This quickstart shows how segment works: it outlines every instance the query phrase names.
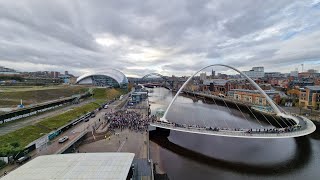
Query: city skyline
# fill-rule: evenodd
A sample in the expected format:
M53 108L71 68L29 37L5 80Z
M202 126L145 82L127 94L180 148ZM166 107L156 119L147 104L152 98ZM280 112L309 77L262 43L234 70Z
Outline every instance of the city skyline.
M244 1L237 3L230 1L211 2L207 1L200 2L176 1L168 6L167 3L152 1L144 4L127 1L102 2L94 1L87 2L81 1L44 1L30 1L18 2L2 1L0 29L0 65L20 71L63 71L67 70L72 74L79 75L91 71L103 71L103 69L112 67L120 70L129 76L140 77L151 72L155 72L167 75L189 75L204 65L220 63L234 66L243 71L249 70L255 66L264 66L267 72L290 72L304 64L304 70L311 69L320 70L320 30L319 10L320 6L319 1Z

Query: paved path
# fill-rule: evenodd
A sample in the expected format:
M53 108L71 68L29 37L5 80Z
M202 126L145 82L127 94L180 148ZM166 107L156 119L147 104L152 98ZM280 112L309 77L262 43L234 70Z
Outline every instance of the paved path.
M27 126L31 124L34 124L43 120L46 118L51 117L64 112L72 109L78 107L82 106L91 102L93 102L93 100L91 98L90 100L82 101L81 103L68 106L54 110L47 112L34 116L23 119L18 120L4 124L0 126L0 136L12 132L16 130Z
M265 138L263 139L272 138L290 138L304 136L313 133L316 129L316 127L313 122L306 118L302 116L297 118L301 127L301 128L293 131L287 132L283 132L279 133L275 132L268 132L260 131L262 132L257 132L257 128L252 131L254 132L248 133L248 129L242 129L238 131L236 131L232 129L221 129L217 131L211 130L205 129L207 128L187 127L179 127L174 125L170 123L160 122L161 121L150 123L150 126L155 127L171 130L189 133L200 134L209 135L220 136L229 137L250 138Z
M117 152L121 152L121 151L123 147L126 142L127 141L123 141L117 151Z
M298 114L301 115L306 116L307 113L307 118L309 118L311 120L315 121L320 122L320 111L318 110L312 110L312 114L311 115L311 111L310 109L306 109L304 108L300 109L299 107L285 107L281 106L281 108L290 113Z
M88 122L82 122L78 124L70 129L64 132L57 137L52 141L51 141L46 145L32 152L31 153L32 159L38 156L52 154L54 154L60 151L70 144L84 132L89 131L89 132L93 130L93 128L98 128L99 124L101 125L104 120L104 114L108 112L116 110L114 109L121 103L118 101L116 101L110 105L108 109L103 109L97 113L95 117L90 119ZM13 165L10 165L5 167L5 168L0 170L0 179L2 175L3 175L4 171L10 172L20 166L16 164ZM59 144L58 139L64 136L68 136L69 140L64 143ZM127 96L122 100L122 101L126 100Z
M136 132L126 129L122 131L117 131L115 132L120 134L118 135L113 135L106 139L101 140L93 142L93 143L81 145L78 149L80 153L87 152L128 152L135 153L135 158L147 158L147 150L148 152L147 144L147 140L148 140L146 132Z

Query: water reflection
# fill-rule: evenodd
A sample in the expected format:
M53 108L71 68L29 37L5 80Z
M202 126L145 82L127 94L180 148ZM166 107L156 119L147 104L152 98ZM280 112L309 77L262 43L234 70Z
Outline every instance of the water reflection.
M181 146L168 140L168 138L164 137L153 137L151 140L163 148L164 148L183 157L194 161L200 163L214 167L219 169L231 171L239 173L254 174L263 174L267 175L278 174L276 175L282 174L289 173L305 166L309 162L312 152L310 146L310 142L308 138L304 137L295 138L296 147L295 149L295 153L293 157L282 162L274 164L249 164L241 162L228 161L220 159L215 157L211 157L190 149ZM247 152L248 154L251 152Z
M317 179L320 174L318 167L320 160L319 156L320 152L320 133L316 132L308 136L295 138L272 140L267 140L261 139L253 140L234 138L229 138L188 134L171 131L169 138L159 137L150 139L155 142L160 148L157 155L153 154L151 156L159 156L162 166L171 179L291 179ZM213 115L210 110L214 109L212 104L207 104L200 101L194 101L185 97L179 97L187 99L180 99L184 108L176 108L175 112L179 113L179 119L172 112L171 117L173 121L179 121L192 116L192 112L206 118L207 117L218 116L225 117L217 110ZM154 89L152 97L150 97L152 113L159 108L165 109L173 98L173 94L164 89ZM200 106L192 110L196 104ZM233 117L238 115L231 114ZM227 116L231 115L227 113Z

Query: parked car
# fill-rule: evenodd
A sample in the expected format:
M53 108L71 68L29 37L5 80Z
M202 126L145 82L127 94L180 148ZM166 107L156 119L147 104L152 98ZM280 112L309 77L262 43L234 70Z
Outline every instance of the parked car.
M32 158L30 157L32 156L26 155L22 157L21 157L16 161L18 164L22 164Z
M63 143L69 139L68 136L65 136L61 138L58 140L59 143Z
M89 118L87 118L83 120L85 121L83 122L88 122L89 120Z
M106 105L105 104L104 109L108 109L108 105Z
M90 117L93 118L96 116L95 113L92 113Z

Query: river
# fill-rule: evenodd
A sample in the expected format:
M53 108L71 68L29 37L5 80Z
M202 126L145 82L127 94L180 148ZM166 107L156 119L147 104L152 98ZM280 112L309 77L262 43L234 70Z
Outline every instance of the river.
M171 180L180 179L263 179L306 179L320 179L320 135L319 131L307 136L299 138L275 139L248 139L200 135L171 131L169 137L155 143L151 143L152 149L158 149L155 151L151 151L151 157L156 163L158 168L167 173ZM210 104L191 98L179 96L179 97L168 115L167 119L173 122L193 122L202 125L230 125L243 127L252 126L258 126L258 123L248 117L243 117L241 113L229 109L222 106L218 107L214 104ZM155 88L151 90L149 100L151 107L152 115L158 108L165 110L174 96L171 92L163 88ZM229 122L223 122L228 118Z

